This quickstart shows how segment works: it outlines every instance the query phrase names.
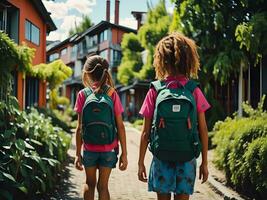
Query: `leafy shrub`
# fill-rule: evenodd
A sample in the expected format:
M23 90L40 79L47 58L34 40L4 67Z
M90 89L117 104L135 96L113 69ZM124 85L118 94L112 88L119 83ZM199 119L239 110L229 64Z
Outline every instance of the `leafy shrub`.
M228 117L225 121L216 123L214 130L215 134L213 138L213 142L216 146L215 152L216 154L216 163L219 168L224 170L229 183L235 187L238 190L248 195L257 199L262 199L267 196L267 122L267 113L262 110L264 98L263 99L256 110L252 109L247 103L243 105L246 117L241 118L237 117L231 118Z
M68 119L67 121L65 117L64 117L65 119L62 119L63 114L55 113L55 111L45 108L37 108L38 112L43 114L46 118L51 118L51 122L53 125L54 126L60 127L61 128L65 131L69 133L71 132L70 127L66 122L70 121Z
M38 194L42 194L52 189L57 182L58 174L60 171L62 162L66 159L67 152L70 142L70 136L64 132L60 127L53 127L50 119L39 113L34 109L29 113L19 111L17 100L12 96L7 103L0 102L0 199L25 199L32 198Z

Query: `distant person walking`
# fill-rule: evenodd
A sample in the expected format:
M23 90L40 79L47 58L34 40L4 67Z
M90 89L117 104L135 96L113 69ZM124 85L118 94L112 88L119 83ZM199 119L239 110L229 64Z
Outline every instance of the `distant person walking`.
M128 164L127 157L126 143L125 128L122 119L123 108L118 95L114 89L112 79L108 71L109 66L106 60L99 56L95 55L87 58L83 68L82 80L85 88L78 93L77 100L75 106L75 110L78 114L78 123L76 131L76 148L75 167L80 170L83 170L82 164L84 166L86 174L86 183L84 187L84 200L93 200L94 198L95 186L97 185L100 200L109 200L110 198L108 187L108 182L112 168L116 168L118 149L118 141L120 141L122 152L119 161L119 170L125 170ZM96 177L97 169L99 172L98 181ZM81 154L81 149L83 145L83 157Z
M205 117L205 112L210 106L197 84L189 78L196 77L199 69L199 59L194 41L179 33L173 33L160 40L156 47L154 58L154 65L158 81L152 82L151 87L148 92L141 108L140 113L144 118L144 122L142 132L138 165L139 167L138 176L140 181L148 182L148 190L157 193L158 200L170 200L173 192L175 200L185 200L189 199L189 195L193 194L196 174L196 159L202 151L202 162L200 166L199 177L203 184L208 178L208 163L207 159L208 141L208 135ZM148 178L147 178L144 160L148 145L153 155L153 159L151 164Z

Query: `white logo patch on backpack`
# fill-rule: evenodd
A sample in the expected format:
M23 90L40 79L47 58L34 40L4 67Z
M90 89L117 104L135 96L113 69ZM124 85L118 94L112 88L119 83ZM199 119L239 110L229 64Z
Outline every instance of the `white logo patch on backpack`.
M181 106L182 105L173 105L172 108L172 112L180 112Z

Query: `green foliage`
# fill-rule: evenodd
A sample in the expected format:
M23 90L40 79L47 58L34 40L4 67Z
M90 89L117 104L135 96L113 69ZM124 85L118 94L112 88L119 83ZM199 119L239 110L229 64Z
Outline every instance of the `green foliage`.
M52 110L44 108L37 108L38 112L44 115L46 119L47 118L50 118L51 120L52 125L58 127L62 128L64 131L70 133L70 127L67 122L69 122L72 120L68 118L70 117L64 113L58 113L60 112L56 110Z
M165 2L164 0L159 0L161 1L157 4L155 8L150 8L150 9L147 15L147 19L145 23L140 29L138 32L138 36L142 45L148 52L147 60L144 64L139 74L139 79L145 79L152 80L156 77L155 76L153 65L153 61L154 49L157 43L168 33L171 20L171 18L168 14L166 9Z
M140 69L142 65L141 52L143 48L139 42L137 35L133 33L123 34L122 45L123 57L120 65L118 68L118 79L122 84L126 85L130 83L133 79L137 77L137 73Z
M0 100L6 101L6 96L11 93L12 77L12 76L11 72L15 70L16 69L24 74L29 73L31 70L31 62L34 55L34 49L32 49L24 45L20 46L19 46L12 40L8 37L8 35L0 31Z
M37 77L41 79L45 80L49 82L50 94L49 93L50 99L50 100L49 104L51 109L55 109L59 104L68 105L69 103L68 99L64 97L58 97L58 88L62 83L65 80L70 77L72 73L72 69L64 64L62 60L58 59L48 64L41 64L37 65L32 68L32 74Z
M35 197L38 194L42 194L52 189L57 182L58 177L54 175L59 173L62 165L66 157L70 142L70 136L65 133L61 128L55 127L51 124L51 120L39 114L36 110L32 109L30 113L22 112L18 110L18 104L16 98L11 96L7 103L0 102L0 184L1 188L0 199L26 199Z
M126 54L130 53L131 52L138 51L136 52L140 52L144 49L143 48L140 43L136 34L133 33L123 34L123 39L121 45L122 50L125 55L124 51L125 52L126 50ZM130 56L132 55L127 55Z
M33 75L41 79L46 80L49 82L49 88L52 90L58 87L61 83L72 75L72 71L71 68L65 65L62 60L58 59L48 64L41 64L34 66L32 70Z
M265 38L265 37L267 33L267 13L265 9L265 12L257 13L254 15L252 17L249 21L250 22L244 22L241 24L237 26L235 34L236 35L236 39L240 44L240 48L246 47L245 48L245 50L250 53L251 57L254 57L255 61L254 63L257 64L259 60L262 56L267 54L267 42Z
M169 27L171 19L167 12L164 0L160 0L160 1L155 8L149 8L148 16L144 24L139 30L137 35L132 33L124 35L122 42L123 57L121 64L118 69L118 79L121 83L125 85L129 84L134 79L143 79L153 80L155 76L154 69L152 65L153 61L154 50L155 46L161 38L165 36L168 32ZM141 53L144 49L147 51L146 63L143 63L142 60Z
M176 1L176 14L174 19L173 17L173 29L177 28L177 29L195 40L200 48L199 50L202 67L205 73L213 73L215 80L218 80L222 84L226 84L231 74L235 74L239 71L239 67L242 61L247 66L247 59L244 52L239 48L239 44L235 38L235 31L237 26L245 21L246 21L246 12L250 12L249 7L245 7L236 1L219 1L217 0L200 2L196 0L188 0L184 1ZM179 25L174 26L175 24Z
M265 98L263 98L257 110L253 110L248 104L244 104L244 111L248 116L244 118L233 117L235 118L228 118L223 122L215 123L213 142L217 146L215 151L216 155L216 163L218 167L224 170L229 183L236 187L240 191L250 196L256 197L256 199L263 199L267 193L267 123L266 125L267 117L267 112L262 110L262 106Z
M81 33L83 32L92 26L93 26L93 24L90 18L88 17L90 16L84 15L82 16L82 20L78 26L75 21L75 27L70 29L69 32L69 36L71 36L77 33Z

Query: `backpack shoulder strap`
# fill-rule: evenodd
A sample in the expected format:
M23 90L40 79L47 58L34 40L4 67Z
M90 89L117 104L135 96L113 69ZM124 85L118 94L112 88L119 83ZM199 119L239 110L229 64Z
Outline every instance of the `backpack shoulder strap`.
M83 92L85 96L85 99L94 92L93 91L91 88L87 87L83 89Z
M104 85L103 88L103 92L106 93L110 98L112 95L115 91L116 90L112 87L108 85Z
M151 82L150 87L151 89L153 86L158 94L159 92L160 91L166 87L166 85L164 81L156 80L158 81L155 81Z
M192 94L196 88L199 87L199 83L195 81L191 80L190 80L185 84L185 88L188 89Z

